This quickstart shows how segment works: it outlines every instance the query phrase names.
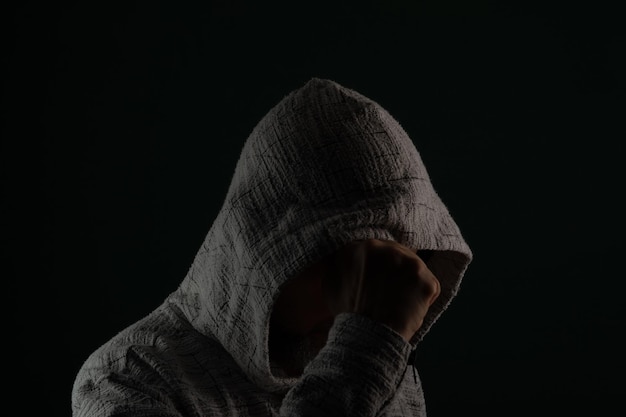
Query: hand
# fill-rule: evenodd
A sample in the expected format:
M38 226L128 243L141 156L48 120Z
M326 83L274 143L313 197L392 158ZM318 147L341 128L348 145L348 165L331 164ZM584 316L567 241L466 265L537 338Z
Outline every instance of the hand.
M329 308L334 315L344 312L358 313L389 326L409 341L421 326L429 308L440 294L440 283L420 257L410 249L396 242L371 239L352 242L339 250L330 258L331 267L325 277L323 285Z

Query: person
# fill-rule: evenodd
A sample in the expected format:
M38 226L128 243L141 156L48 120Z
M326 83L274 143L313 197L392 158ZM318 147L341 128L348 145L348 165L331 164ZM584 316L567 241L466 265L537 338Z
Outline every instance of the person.
M426 416L425 396L417 370L409 371L418 345L457 294L473 254L450 213L434 189L417 148L396 119L377 102L333 80L314 77L286 95L257 123L245 142L224 201L181 284L155 309L92 352L77 373L71 394L73 417L136 416Z

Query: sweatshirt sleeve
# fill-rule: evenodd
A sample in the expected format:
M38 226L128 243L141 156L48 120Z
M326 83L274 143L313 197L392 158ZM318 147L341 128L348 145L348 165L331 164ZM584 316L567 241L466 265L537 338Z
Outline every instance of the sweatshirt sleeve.
M362 315L344 313L337 316L325 346L316 357L305 369L303 375L295 386L286 394L280 409L280 416L356 416L365 417L377 415L387 402L391 400L404 376L408 360L412 347L395 331Z

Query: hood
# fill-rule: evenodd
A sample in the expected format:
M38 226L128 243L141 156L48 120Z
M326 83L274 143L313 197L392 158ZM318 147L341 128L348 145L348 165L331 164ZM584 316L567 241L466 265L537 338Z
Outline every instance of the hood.
M393 240L415 250L433 250L427 264L441 282L441 295L431 307L422 327L412 340L414 345L420 341L456 295L463 275L472 258L471 252L450 214L432 187L427 171L413 142L397 121L376 102L331 80L312 78L304 85L285 96L255 126L244 145L223 204L181 285L169 300L178 305L195 329L218 340L252 381L264 389L275 392L286 390L295 381L276 377L271 373L268 352L269 323L272 307L282 284L308 266L355 239L378 239Z

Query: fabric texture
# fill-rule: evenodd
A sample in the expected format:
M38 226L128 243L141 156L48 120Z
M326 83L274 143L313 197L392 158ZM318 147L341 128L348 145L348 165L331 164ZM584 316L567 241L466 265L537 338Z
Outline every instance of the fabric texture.
M136 416L426 416L425 401L420 382L408 369L408 356L454 299L473 255L454 220L436 193L416 147L400 124L378 103L331 80L314 78L285 96L255 126L244 145L222 207L181 284L159 307L115 336L89 356L77 374L72 394L73 417ZM422 326L409 344L392 329L359 315L343 313L335 319L326 346L309 364L301 378L289 378L271 373L268 346L270 313L282 285L310 265L356 239L393 240L415 250L433 250L427 264L441 283L441 294L429 311Z

